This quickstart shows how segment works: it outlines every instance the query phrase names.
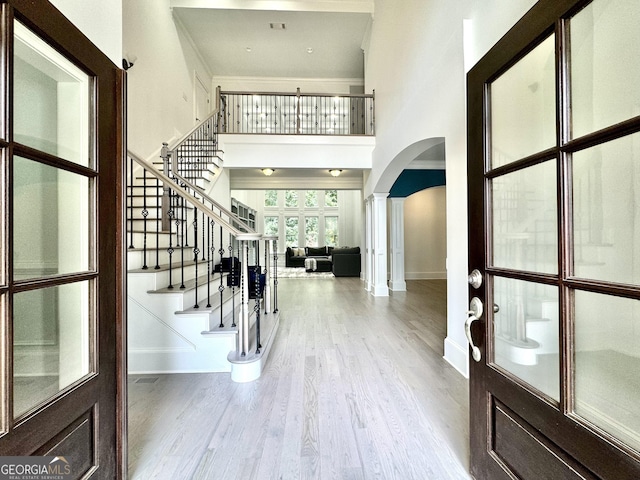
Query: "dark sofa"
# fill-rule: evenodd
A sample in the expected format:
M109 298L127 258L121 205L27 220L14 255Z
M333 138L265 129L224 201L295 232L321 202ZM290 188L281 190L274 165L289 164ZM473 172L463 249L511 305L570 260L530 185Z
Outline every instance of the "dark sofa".
M294 251L294 249L299 249L298 247L287 247L285 255L285 267L305 267L305 259L309 257L320 257L329 258L334 247L300 247L300 249L304 251L304 255L301 255Z
M361 260L360 247L351 247L353 248L344 247L342 248L334 248L331 256L333 265L332 270L335 277L359 277L361 272Z
M360 247L306 247L302 248L294 247L287 247L285 255L285 263L286 267L304 267L306 258L316 258L329 259L331 263L331 270L336 277L359 277L361 272L361 256ZM324 268L319 268L318 271L325 271Z

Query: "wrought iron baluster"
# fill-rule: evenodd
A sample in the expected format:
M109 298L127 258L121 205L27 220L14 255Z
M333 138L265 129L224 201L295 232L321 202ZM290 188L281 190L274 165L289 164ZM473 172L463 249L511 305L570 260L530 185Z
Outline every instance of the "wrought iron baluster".
M202 215L202 226L203 224L202 233L202 245L204 248L205 242L205 230L208 231L208 229L205 229L204 226L206 224L205 219L205 214L203 210ZM202 262L206 261L205 254L206 251L203 247L202 252L202 256L201 260Z
M156 261L154 269L159 271L160 267L159 263L160 241L161 222L162 212L160 202L161 197L162 185L160 181L156 178L156 232L155 237L156 257Z
M169 191L169 197L170 205L168 213L169 221L169 246L167 250L169 257L169 282L168 289L173 289L172 279L173 267L172 257L174 252L173 243L173 235L172 231L173 227L173 220L175 213L175 194L172 188ZM178 227L176 223L176 233Z
M240 275L240 272L236 272L235 264L232 260L230 269L233 280L231 289L232 291L232 326L234 329L237 325L236 323L235 292L236 285L235 284L235 276L236 274ZM232 236L233 235L229 234L229 254L232 259L234 256L234 252ZM240 256L240 249L238 252L238 259ZM222 234L221 236L221 245L222 243Z
M134 230L133 226L134 204L134 179L133 162L133 158L129 157L129 173L128 177L129 179L129 203L130 207L129 212L129 230L130 240L129 249L134 249Z
M207 255L207 303L206 308L211 308L211 292L210 285L211 287L212 265L212 250L213 252L212 236L210 235L211 229L205 227L204 213L203 216L203 232L205 228L207 232L207 249L206 247ZM209 223L213 223L213 221L208 219L207 223L207 227Z
M274 309L273 313L278 313L278 259L277 244L277 240L273 240L273 251L274 265L273 269L274 273Z
M185 214L185 202L183 197L180 197L181 211L180 225L181 233L181 244L182 242L181 249L181 282L180 289L185 289L184 278L184 249L189 245L185 245L185 225L186 221Z
M198 245L198 218L197 209L198 208L194 207L194 218L193 222L194 232L194 248L193 248L195 267L195 303L193 308L199 308L198 299L198 288L199 284L198 279L198 256L200 252Z
M220 283L218 288L220 296L220 321L219 328L224 328L223 317L223 305L224 293L225 287L223 282L224 276L222 270L223 270L222 265L224 254L224 248L222 243L223 229L220 225L220 246L219 253L221 265L220 279ZM230 267L229 269L232 273L233 269L233 258L230 258ZM234 283L235 277L231 276L232 285ZM227 276L230 274L228 272Z
M147 204L147 192L146 188L147 184L147 170L143 168L143 207L142 211L143 223L143 264L142 269L144 270L148 269L147 262L147 219L148 215Z
M256 318L256 354L260 354L261 345L260 338L261 320L260 305L261 293L260 289L261 277L261 268L259 264L259 240L255 240L255 256L256 264L254 267L254 292L255 296L254 311Z

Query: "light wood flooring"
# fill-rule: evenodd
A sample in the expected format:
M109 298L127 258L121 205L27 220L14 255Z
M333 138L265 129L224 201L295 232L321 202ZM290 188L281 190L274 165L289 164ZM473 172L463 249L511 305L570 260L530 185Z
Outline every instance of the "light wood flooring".
M446 281L433 280L407 281L408 292L394 293L389 298L371 297L357 278L335 278L327 279L280 279L279 284L280 329L261 379L248 384L234 384L227 374L134 375L129 378L129 479L285 479L396 479L409 480L468 479L468 383L442 358L446 324Z

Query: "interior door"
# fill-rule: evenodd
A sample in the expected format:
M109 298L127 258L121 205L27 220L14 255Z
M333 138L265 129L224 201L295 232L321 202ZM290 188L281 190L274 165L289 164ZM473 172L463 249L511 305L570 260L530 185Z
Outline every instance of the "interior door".
M119 458L122 452L120 425L125 424L117 407L124 403L117 388L122 351L120 337L122 314L122 217L122 77L120 71L63 16L47 1L13 0L1 3L0 30L2 108L0 112L0 188L2 192L0 287L1 340L0 373L0 461L21 465L25 461L6 458L31 456L29 462L55 468L56 478L119 478ZM55 457L39 460L33 457Z
M640 3L636 0L540 0L468 74L468 123L469 265L470 274L468 331L472 355L470 360L471 472L478 479L640 479L640 209Z

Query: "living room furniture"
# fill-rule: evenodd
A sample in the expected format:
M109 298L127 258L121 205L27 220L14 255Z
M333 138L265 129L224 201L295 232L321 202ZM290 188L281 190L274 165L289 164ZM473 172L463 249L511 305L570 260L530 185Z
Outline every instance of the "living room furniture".
M334 247L287 247L285 255L285 267L305 267L305 259L309 257L318 258L329 258Z
M332 261L332 270L335 277L359 277L361 272L361 258L360 247L342 248L334 248L331 255Z
M286 267L304 267L307 271L324 272L333 272L336 277L359 277L361 272L361 254L360 247L288 247L285 256L285 263ZM315 262L307 262L305 261L312 258ZM316 264L314 271L312 264Z

